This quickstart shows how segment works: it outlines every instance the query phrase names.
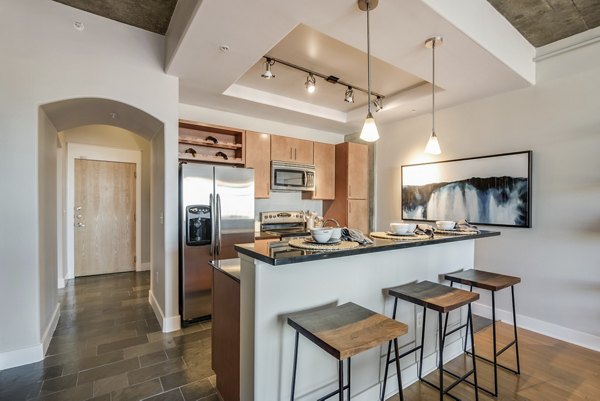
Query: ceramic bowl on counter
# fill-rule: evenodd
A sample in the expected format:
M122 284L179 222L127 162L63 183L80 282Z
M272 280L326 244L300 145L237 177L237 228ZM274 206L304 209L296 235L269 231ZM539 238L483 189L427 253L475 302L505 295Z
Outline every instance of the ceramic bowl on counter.
M325 243L329 241L332 237L332 236L334 229L332 228L314 228L310 230L310 231L312 238L317 242L321 243Z
M337 240L341 239L342 232L342 228L340 227L334 227L330 229L332 229L332 233L331 238L333 240Z
M456 223L453 221L436 221L435 223L437 228L441 230L453 230L455 227Z
M390 223L390 232L396 234L408 234L414 232L416 228L416 224L408 223Z

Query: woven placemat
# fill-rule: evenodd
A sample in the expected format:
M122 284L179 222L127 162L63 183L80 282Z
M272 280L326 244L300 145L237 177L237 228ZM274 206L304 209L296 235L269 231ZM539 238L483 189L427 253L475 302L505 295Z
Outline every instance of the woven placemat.
M434 235L442 235L446 236L461 235L474 235L478 234L477 232L473 231L466 231L448 230L434 229Z
M293 239L289 241L289 245L293 247L304 249L317 250L346 250L355 248L359 246L358 242L348 241L342 241L336 244L320 244L307 242L303 239Z
M375 238L388 239L400 241L428 240L429 236L425 234L409 235L392 235L385 232L371 232L370 236Z

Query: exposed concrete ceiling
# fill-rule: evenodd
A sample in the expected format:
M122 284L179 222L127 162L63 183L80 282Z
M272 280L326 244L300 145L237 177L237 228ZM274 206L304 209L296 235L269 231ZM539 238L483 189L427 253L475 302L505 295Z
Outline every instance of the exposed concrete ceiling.
M533 46L540 47L585 31L600 26L600 0L488 0Z
M114 20L162 35L166 34L177 0L92 0L54 0L54 1Z

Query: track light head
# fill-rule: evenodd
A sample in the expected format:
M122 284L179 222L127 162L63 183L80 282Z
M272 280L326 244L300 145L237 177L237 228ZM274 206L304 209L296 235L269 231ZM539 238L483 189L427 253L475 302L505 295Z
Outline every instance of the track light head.
M313 74L311 72L307 77L306 83L305 84L306 88L309 93L314 93L316 89L316 80Z
M378 95L374 101L373 100L373 105L375 108L375 112L378 112L383 109L383 99L379 96Z
M348 86L346 91L345 92L344 100L349 103L354 103L354 97L353 88L349 86Z
M275 76L271 71L271 66L274 65L275 61L271 59L267 58L265 62L265 72L260 76L266 79L276 78L275 77Z

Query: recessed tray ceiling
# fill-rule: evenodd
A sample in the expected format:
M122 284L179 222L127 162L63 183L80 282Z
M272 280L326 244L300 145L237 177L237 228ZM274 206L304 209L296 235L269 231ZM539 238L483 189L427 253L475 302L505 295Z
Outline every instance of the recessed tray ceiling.
M307 26L300 24L269 51L268 55L328 76L333 75L345 82L367 89L367 54L364 52L330 37ZM273 64L272 71L277 77L268 80L261 77L265 67L264 63L265 59L261 57L235 84L339 111L347 112L358 107L364 107L367 102L367 94L354 90L355 103L344 102L345 86L333 84L317 77L316 90L312 95L307 92L305 85L307 74L303 72L278 63ZM388 97L423 83L421 79L372 56L372 90Z

